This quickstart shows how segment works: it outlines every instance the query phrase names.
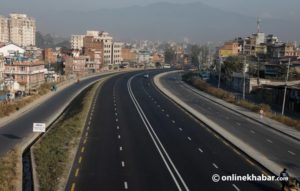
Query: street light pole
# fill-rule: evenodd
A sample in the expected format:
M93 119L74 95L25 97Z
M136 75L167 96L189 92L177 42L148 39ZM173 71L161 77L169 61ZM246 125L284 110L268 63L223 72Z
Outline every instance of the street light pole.
M257 72L257 85L260 86L260 59L258 55L257 57L257 65L258 65L257 69L258 67Z
M289 61L288 64L286 77L285 82L285 86L283 99L282 110L282 115L284 115L285 105L286 100L287 86L288 76L289 78L290 63L291 59L289 57Z

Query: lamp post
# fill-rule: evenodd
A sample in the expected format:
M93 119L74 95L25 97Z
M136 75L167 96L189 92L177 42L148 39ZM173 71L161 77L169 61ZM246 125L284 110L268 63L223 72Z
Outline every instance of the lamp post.
M286 100L287 86L288 76L289 78L290 63L291 59L289 57L289 60L287 68L287 72L285 82L285 86L283 100L282 109L282 113L280 114L284 115L285 105Z

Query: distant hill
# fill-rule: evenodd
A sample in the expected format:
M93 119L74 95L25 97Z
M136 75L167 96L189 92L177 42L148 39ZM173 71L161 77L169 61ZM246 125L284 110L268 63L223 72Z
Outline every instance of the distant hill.
M38 25L43 31L55 32L67 35L84 33L87 30L104 30L110 32L115 38L124 40L137 39L162 40L182 40L185 36L196 42L206 42L211 41L216 42L231 39L240 36L246 36L256 32L256 18L241 15L236 13L220 10L201 3L176 4L163 2L164 3L157 3L145 6L133 6L125 8L111 9L102 9L95 11L67 11L61 12L53 10L49 12L36 13ZM287 21L271 19L264 19L262 22L262 31L268 33L273 33L283 40L290 41L299 39L300 24L295 21Z

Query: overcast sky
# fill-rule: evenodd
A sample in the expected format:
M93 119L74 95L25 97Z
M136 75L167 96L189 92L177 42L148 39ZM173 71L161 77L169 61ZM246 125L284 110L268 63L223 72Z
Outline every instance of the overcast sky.
M253 21L258 16L262 18L262 26L267 19L275 19L281 22L285 20L294 21L290 23L300 23L300 11L298 10L300 7L300 0L182 0L107 0L33 0L0 0L0 15L7 15L13 12L24 13L30 16L35 17L38 23L38 29L45 33L52 33L61 34L64 36L69 35L70 31L64 30L62 29L66 28L66 24L59 23L61 19L53 20L54 15L59 16L61 12L67 12L74 11L75 18L80 18L80 12L98 11L100 12L104 9L111 9L135 6L136 5L143 6L164 1L181 4L186 3L199 2L204 3L212 7L223 10L227 12L237 13L241 15L249 16L254 18ZM137 22L142 22L142 17L138 16L135 18ZM282 29L278 29L278 31L271 31L275 33ZM67 24L72 22L68 19Z

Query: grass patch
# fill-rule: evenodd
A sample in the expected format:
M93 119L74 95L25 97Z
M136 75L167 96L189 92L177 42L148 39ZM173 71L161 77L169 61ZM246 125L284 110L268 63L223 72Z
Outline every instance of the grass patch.
M99 84L97 83L91 87L86 90L72 102L70 108L66 111L64 116L57 122L52 127L42 139L38 143L34 145L33 151L36 165L37 178L38 178L41 191L51 191L58 190L58 186L68 175L68 164L72 163L73 160L72 155L72 151L78 146L88 112L97 88Z
M15 149L10 151L2 157L0 159L0 190L3 191L13 191L17 190L17 185L20 185L20 175L22 172L21 166L20 165L19 160L21 157L21 153L17 150L19 149Z
M284 124L288 126L294 127L300 130L300 121L298 120L292 119L286 116L277 115L273 114L272 110L268 104L256 104L252 102L250 102L246 100L236 100L234 95L231 93L222 89L217 88L212 86L206 82L196 77L195 76L192 72L188 72L190 73L187 73L182 76L182 80L202 91L212 95L218 98L222 99L226 101L250 110L257 113L262 109L263 109L265 115L270 118Z

